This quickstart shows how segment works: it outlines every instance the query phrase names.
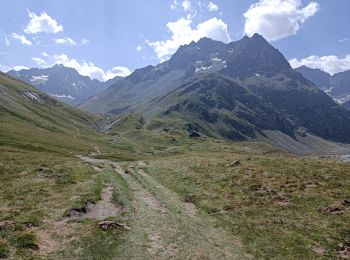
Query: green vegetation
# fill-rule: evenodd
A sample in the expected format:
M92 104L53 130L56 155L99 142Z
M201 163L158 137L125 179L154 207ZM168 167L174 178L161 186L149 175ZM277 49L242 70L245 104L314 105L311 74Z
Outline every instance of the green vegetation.
M183 121L178 118L148 120L135 114L127 114L117 117L98 118L55 102L31 87L0 75L0 92L5 93L0 99L6 106L0 106L0 256L15 259L93 259L167 258L224 259L256 257L260 259L331 258L340 257L349 248L350 212L349 205L350 165L332 160L293 156L285 151L260 142L229 142L207 138L189 138ZM23 97L23 91L35 92L42 99L42 104ZM101 227L101 221L109 223L107 228ZM2 85L10 85L14 88L7 89ZM107 121L112 127L104 128Z

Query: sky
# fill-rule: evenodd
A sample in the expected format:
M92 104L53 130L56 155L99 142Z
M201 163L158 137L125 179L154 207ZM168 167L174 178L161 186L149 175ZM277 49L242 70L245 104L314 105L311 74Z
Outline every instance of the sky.
M275 47L280 50L294 67L305 65L311 68L318 68L332 74L350 69L350 0L344 0L211 0L95 0L25 0L1 0L1 6L4 11L0 17L0 70L5 71L16 69L36 67L43 68L56 64L60 64L77 69L80 74L104 81L117 76L127 76L134 70L151 64L155 65L169 58L181 45L196 41L203 37L208 37L225 42L237 41L245 35L250 36L255 33L261 34Z

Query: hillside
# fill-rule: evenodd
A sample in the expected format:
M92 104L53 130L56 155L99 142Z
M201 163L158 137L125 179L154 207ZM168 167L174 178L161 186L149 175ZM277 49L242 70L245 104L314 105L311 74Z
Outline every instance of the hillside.
M331 75L322 71L318 69L311 69L302 65L301 67L294 69L299 72L306 78L313 82L315 85L323 90L333 98L336 102L341 104L347 102L350 98L350 71L346 71L337 73L331 76Z
M1 123L0 127L1 131L0 141L2 145L8 145L36 150L59 151L68 153L70 149L75 150L86 149L93 146L88 142L97 135L98 119L90 114L70 107L50 97L32 86L17 80L3 73L0 73L0 109Z
M299 73L295 72L281 53L267 42L262 36L255 34L251 38L245 37L238 41L227 44L206 38L180 47L174 55L167 61L155 66L150 66L137 70L129 76L82 104L81 108L93 112L118 114L126 111L139 113L148 118L153 118L170 116L181 118L185 129L191 132L195 129L204 135L235 140L244 140L255 138L265 130L275 130L280 131L293 138L298 131L307 132L336 142L350 142L350 114L344 110L327 95Z

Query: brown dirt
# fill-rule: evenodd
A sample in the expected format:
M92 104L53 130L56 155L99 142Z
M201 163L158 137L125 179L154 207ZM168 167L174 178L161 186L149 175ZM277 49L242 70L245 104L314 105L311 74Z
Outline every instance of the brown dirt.
M86 209L86 214L82 214L81 218L87 218L99 220L103 220L109 217L113 217L116 216L122 212L122 208L118 206L111 201L112 199L113 191L113 187L109 186L105 188L104 188L101 194L101 200L99 201L95 204L88 204L87 208Z

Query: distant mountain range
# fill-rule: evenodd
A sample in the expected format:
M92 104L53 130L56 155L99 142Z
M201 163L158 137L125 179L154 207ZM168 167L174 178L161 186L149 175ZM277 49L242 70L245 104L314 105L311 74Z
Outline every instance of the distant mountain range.
M97 94L108 86L117 82L121 77L117 77L106 82L101 82L97 80L81 75L73 68L66 67L62 65L53 65L55 66L43 69L34 68L17 71L13 70L9 71L8 74L14 77L30 84L34 86L55 98L68 104L77 105L84 101L90 97Z
M186 130L192 136L208 136L236 140L244 140L265 137L268 131L277 131L293 138L310 133L332 140L342 142L350 142L350 113L334 102L329 96L300 74L291 68L288 62L280 52L272 46L261 35L255 34L250 38L245 37L238 41L226 44L206 38L180 47L171 59L156 66L149 66L136 70L129 76L119 81L80 105L84 109L96 113L104 113L117 114L124 112L135 112L141 114L148 120L159 122L148 127L180 128Z
M294 69L301 73L306 78L313 82L316 86L320 88L330 95L336 101L341 104L345 102L350 100L350 71L346 71L338 73L331 75L318 69L312 69L305 66L301 66L301 67Z

